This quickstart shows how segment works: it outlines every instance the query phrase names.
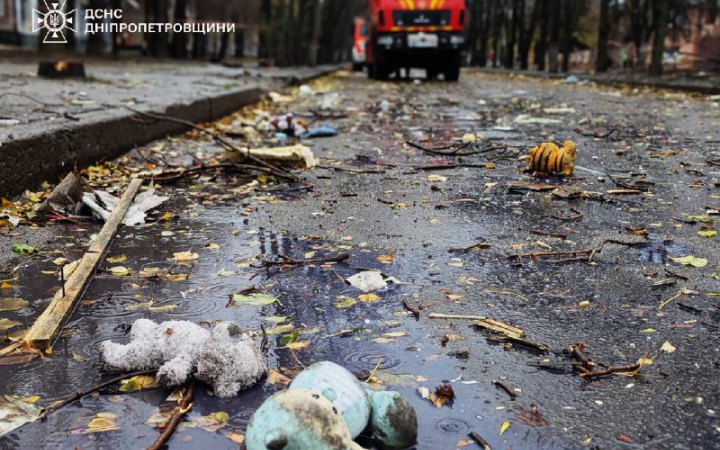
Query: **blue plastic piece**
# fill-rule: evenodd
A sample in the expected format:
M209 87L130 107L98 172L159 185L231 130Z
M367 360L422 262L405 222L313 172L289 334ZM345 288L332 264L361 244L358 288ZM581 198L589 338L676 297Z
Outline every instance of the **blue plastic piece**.
M325 125L314 127L310 129L305 133L301 135L301 139L307 139L336 136L338 134L337 130L329 126Z

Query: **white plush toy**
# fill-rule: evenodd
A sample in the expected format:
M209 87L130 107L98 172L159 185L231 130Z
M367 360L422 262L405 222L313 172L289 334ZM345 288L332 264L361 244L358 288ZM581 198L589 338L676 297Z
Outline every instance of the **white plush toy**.
M125 345L106 341L101 344L100 360L105 370L114 371L130 371L150 369L158 369L156 380L165 387L174 387L184 384L192 376L212 386L216 395L223 398L235 396L243 389L251 386L267 373L267 368L259 351L252 338L242 331L238 325L231 323L221 323L211 332L191 322L183 321L171 321L158 324L148 319L139 319L132 326L129 337L131 341Z

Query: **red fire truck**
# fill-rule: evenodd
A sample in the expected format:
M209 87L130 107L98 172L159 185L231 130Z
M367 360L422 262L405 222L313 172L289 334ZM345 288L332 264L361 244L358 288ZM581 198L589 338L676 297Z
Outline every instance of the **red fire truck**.
M442 72L446 81L457 81L460 75L461 55L464 45L464 31L467 20L466 4L465 0L370 0L369 34L366 50L366 59L369 77L373 79L387 79L390 74L402 68L423 68L427 70L428 78L433 79Z

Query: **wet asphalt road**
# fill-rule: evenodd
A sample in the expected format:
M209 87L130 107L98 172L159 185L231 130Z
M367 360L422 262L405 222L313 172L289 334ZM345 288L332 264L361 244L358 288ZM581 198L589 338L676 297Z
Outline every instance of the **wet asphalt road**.
M97 346L103 339L123 339L126 327L139 317L202 321L233 320L255 329L269 316L286 316L308 346L296 353L305 364L328 358L366 375L379 363L376 379L383 387L401 390L412 402L421 417L418 449L475 448L466 441L469 430L478 432L496 449L602 448L697 449L720 448L720 354L718 347L720 320L717 237L697 234L714 230L713 214L720 205L720 104L709 99L664 92L584 86L467 72L459 83L368 82L361 74L322 80L314 87L341 96L329 110L307 115L339 129L338 137L308 141L322 166L303 175L311 189L270 184L249 192L235 190L249 179L209 176L160 188L174 199L160 210L174 212L176 219L121 232L110 254L124 254L134 274L149 266L190 275L186 282L98 276L51 358L18 367L0 367L0 392L54 399L102 380L96 362ZM7 447L134 448L149 445L158 433L145 423L164 396L161 390L90 398L0 440ZM180 430L171 448L234 448L229 432L242 433L253 410L278 387L266 384L225 402L200 393L191 421L226 410L232 419L214 432L191 426ZM519 158L541 140L577 141L579 167L572 179L532 179ZM48 258L25 263L14 296L31 300L31 307L6 316L30 324L56 282L40 273L53 267ZM549 346L547 354L503 341L463 320L430 319L430 313L486 316L524 329L526 339ZM567 348L581 342L594 362L614 366L645 362L636 378L618 375L587 381L574 370ZM379 299L367 303L340 279L373 267L404 282L376 293ZM350 252L350 261L327 266L255 269L256 256L318 257ZM279 298L281 303L263 307L227 307L228 295L258 285ZM417 394L418 386L433 387L450 381L457 396L452 404L437 408ZM456 148L466 133L477 133L478 143L461 151L477 153L459 158L427 153L406 144L409 140L427 148ZM65 225L53 240L56 249L84 243L88 225ZM88 434L81 432L96 413L115 412L120 430ZM317 111L322 94L269 106L275 113ZM207 155L213 147L194 138L167 142L167 151ZM592 261L563 261L516 255L594 250ZM270 366L290 371L299 364L285 349L271 351ZM186 266L169 262L176 251L199 251L199 261ZM704 267L682 266L669 258L687 256L708 259ZM513 399L491 382L499 379L518 395ZM418 321L403 306L403 300L422 309ZM639 193L616 195L613 190L639 187ZM130 157L118 162L138 166L142 160ZM551 123L526 123L533 118L551 119ZM460 163L469 167L444 168L436 166Z

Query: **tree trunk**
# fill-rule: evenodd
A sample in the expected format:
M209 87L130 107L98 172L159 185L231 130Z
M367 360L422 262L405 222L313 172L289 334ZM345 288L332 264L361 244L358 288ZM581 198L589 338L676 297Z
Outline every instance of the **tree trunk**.
M167 33L163 32L149 34L150 39L148 47L149 54L154 57L164 57L169 54L168 37ZM151 20L156 23L166 23L169 21L168 12L168 5L167 0L157 0L151 3Z
M484 14L485 23L481 23L479 58L478 65L481 67L486 67L488 62L489 39L493 13L493 0L487 0L484 4L487 8Z
M560 15L559 13L561 4L561 0L552 0L551 14L550 35L549 70L550 73L559 73L559 64L560 38Z
M504 21L504 15L503 6L500 0L494 0L496 8L495 9L495 18L493 22L493 51L492 66L497 69L500 58L500 43L502 31L502 25Z
M532 11L529 25L527 30L525 30L521 39L520 60L521 69L526 71L529 67L529 55L531 46L535 36L535 31L541 8L541 2L536 0Z
M544 71L546 68L547 44L548 40L548 33L551 21L550 12L548 1L536 0L537 3L540 3L540 16L541 26L539 39L535 47L535 60L539 71Z
M507 41L507 48L505 64L506 68L510 69L514 69L515 51L516 39L518 28L518 18L520 11L520 0L512 0L512 5L511 9L512 15L510 23L510 28Z
M575 31L575 10L574 5L577 0L564 0L564 10L563 14L564 20L563 33L563 58L562 71L566 73L570 71L570 60L572 52L574 29Z
M635 61L635 65L644 65L642 51L644 32L644 21L641 16L643 12L641 6L641 0L631 0L630 7L631 29L632 37L635 48L635 53L634 57Z
M235 58L244 58L245 54L245 30L242 28L238 28L235 33Z
M653 5L653 38L652 59L650 69L650 74L654 76L658 76L662 74L663 70L663 58L669 10L669 0L654 0Z
M601 0L600 18L598 40L598 51L596 63L596 72L606 72L611 65L608 43L610 28L609 18L610 14L610 0Z
M104 51L104 37L102 33L92 33L88 34L87 47L87 55L101 55ZM106 5L105 1L101 0L90 0L88 5L88 9L104 9ZM95 24L100 22L92 21L94 22L88 22Z
M183 59L187 58L187 34L183 33L174 33L172 40L172 49L171 53L174 58ZM175 23L185 23L187 19L186 9L187 5L187 0L176 0L174 15Z

